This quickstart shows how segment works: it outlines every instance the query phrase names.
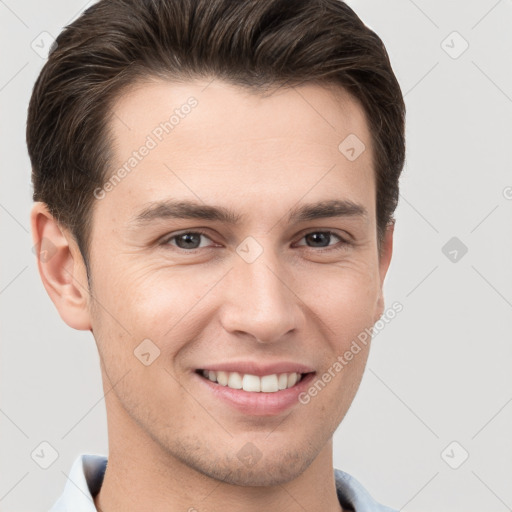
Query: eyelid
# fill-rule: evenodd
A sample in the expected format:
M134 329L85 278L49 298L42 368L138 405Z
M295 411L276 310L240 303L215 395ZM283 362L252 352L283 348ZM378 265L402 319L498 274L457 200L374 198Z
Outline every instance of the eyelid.
M336 232L332 230L324 229L325 230L319 229L314 229L316 230L311 230L304 233L300 235L299 241L300 241L306 237L307 235L315 233L322 233L337 237L339 241L345 244L349 244L349 241ZM330 247L335 247L333 246L329 246L325 247L321 247L319 248L318 249L326 249ZM313 247L310 247L306 246L307 248L312 249L317 249L317 248Z
M191 229L186 229L167 235L160 239L159 245L169 245L172 240L180 236L180 235L192 233L195 234L199 234L203 236L213 242L207 231L200 228L195 228ZM191 252L195 251L199 249L205 249L209 247L190 249L182 249L178 247L175 247L176 249L187 252Z
M300 244L299 247L303 247L318 252L340 249L347 248L345 247L351 245L354 243L350 240L351 236L345 237L339 234L335 230L324 228L326 229L320 229L311 229L301 233L299 240L300 241L310 234L315 233L325 233L333 235L339 239L338 245L336 244L324 247L310 247L304 244ZM175 232L162 238L160 244L164 246L169 245L172 240L181 235L189 233L199 234L213 242L212 238L209 235L208 231L201 228L193 228L189 229L186 229ZM192 249L183 249L176 246L172 246L180 251L192 253L201 249L207 249L212 247L200 247Z

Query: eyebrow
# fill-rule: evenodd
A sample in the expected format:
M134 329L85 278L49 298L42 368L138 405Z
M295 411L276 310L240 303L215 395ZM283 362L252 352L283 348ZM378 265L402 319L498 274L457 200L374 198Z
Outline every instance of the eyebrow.
M130 223L139 226L144 226L156 220L179 219L197 219L209 221L217 221L232 225L238 224L244 220L245 216L224 207L208 205L193 201L166 199L168 200L157 201L149 204L133 217ZM288 215L288 223L297 223L319 219L338 217L356 217L368 219L368 210L362 205L349 200L325 200L319 202L299 205L292 208Z

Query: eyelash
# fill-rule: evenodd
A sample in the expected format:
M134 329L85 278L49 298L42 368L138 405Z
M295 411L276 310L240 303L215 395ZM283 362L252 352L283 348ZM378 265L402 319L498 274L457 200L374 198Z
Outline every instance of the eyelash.
M317 233L327 234L335 237L340 240L341 246L337 248L337 245L317 248L302 245L300 246L309 249L315 250L315 252L325 252L333 250L343 250L352 244L333 231L327 230L313 230L304 234L301 238L301 240L310 234ZM192 231L184 231L166 238L162 241L161 245L166 246L170 245L170 242L180 236L188 234L199 234L211 240L207 232L200 229L196 229ZM177 246L173 246L176 250L194 254L197 251L207 248L183 249Z

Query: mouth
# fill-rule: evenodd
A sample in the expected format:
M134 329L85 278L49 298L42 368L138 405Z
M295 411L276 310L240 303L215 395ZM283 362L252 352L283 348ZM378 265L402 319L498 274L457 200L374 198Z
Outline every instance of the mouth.
M235 390L242 390L249 393L277 393L298 386L298 384L309 376L316 372L298 373L299 372L277 373L259 376L247 373L235 372L218 370L198 369L194 372L204 379L208 380L214 384Z

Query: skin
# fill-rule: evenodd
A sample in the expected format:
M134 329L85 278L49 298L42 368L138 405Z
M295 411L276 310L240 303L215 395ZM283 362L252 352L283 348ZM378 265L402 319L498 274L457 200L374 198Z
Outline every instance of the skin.
M35 203L30 217L35 244L48 239L55 245L54 256L38 263L42 281L63 320L73 328L93 331L100 357L108 423L109 461L101 491L94 500L99 511L179 511L222 512L274 510L299 511L341 511L335 489L332 456L332 436L352 403L364 371L370 344L363 348L307 406L297 403L280 415L246 416L207 393L192 372L209 364L235 360L296 361L312 366L320 377L347 350L359 333L372 326L384 312L383 284L392 254L393 224L389 226L379 255L377 243L375 179L370 135L362 107L342 89L310 84L276 90L266 95L252 93L219 80L175 84L154 79L133 87L116 101L110 126L114 141L114 169L119 169L159 123L193 95L199 103L117 186L94 204L90 255L92 287L89 291L83 260L70 232L56 223L43 203ZM160 219L138 228L130 222L134 214L153 201L169 198L193 200L228 208L246 216L241 224L229 225L218 221ZM285 217L296 204L346 198L367 208L368 217L336 217L289 224ZM207 232L194 252L163 237L199 228ZM147 367L134 356L134 349L147 337L159 348L160 356ZM350 133L365 143L367 150L351 162L337 148ZM235 250L250 235L264 250L254 262L248 264ZM251 468L236 456L248 441L256 447L262 458ZM322 245L304 235L328 230L336 233Z

